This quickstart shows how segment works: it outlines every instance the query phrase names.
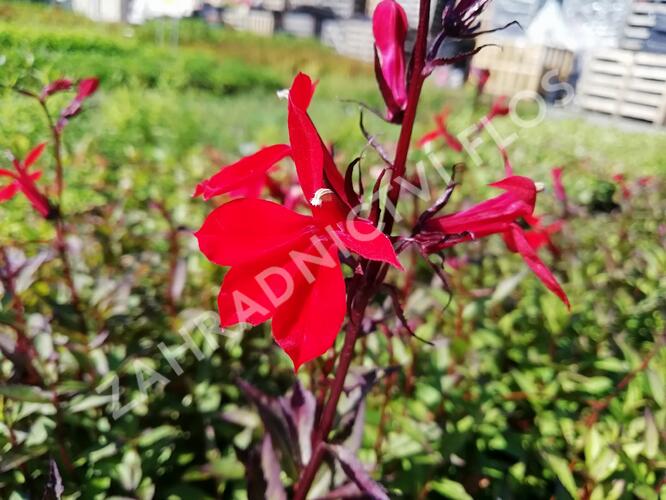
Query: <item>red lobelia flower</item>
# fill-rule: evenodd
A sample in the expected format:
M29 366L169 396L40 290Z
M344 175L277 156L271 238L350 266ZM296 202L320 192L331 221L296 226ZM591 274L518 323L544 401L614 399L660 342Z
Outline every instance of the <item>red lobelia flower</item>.
M490 185L505 190L503 194L485 201L465 210L452 214L432 219L426 223L426 229L431 232L422 238L428 251L438 251L466 241L469 241L495 234L503 235L509 249L520 254L539 279L569 307L570 305L567 296L555 278L539 257L524 231L517 223L521 219L534 221L533 214L535 206L537 189L533 181L527 177L513 176Z
M215 264L231 267L224 279L218 299L221 327L227 327L240 323L256 325L272 318L273 337L293 361L296 370L303 364L323 354L332 346L343 322L346 310L346 289L338 251L350 251L370 260L382 261L400 267L390 240L368 221L356 217L344 194L344 181L306 111L316 88L308 76L299 73L290 89L288 105L288 122L290 145L267 148L241 161L254 172L271 168L277 158L289 151L295 163L300 185L313 215L300 214L273 202L256 199L242 199L229 202L213 211L196 234L201 251ZM210 178L207 187L217 194L227 193L246 178L237 162L227 175Z
M427 144L439 138L443 138L448 146L456 152L463 152L463 144L449 131L446 123L450 112L451 111L447 108L439 114L435 116L436 129L427 133L418 140L417 145L420 149Z
M77 94L68 105L61 113L56 126L58 132L61 132L67 124L70 119L78 115L82 111L82 107L85 100L95 93L99 85L99 78L87 78L80 81L77 88Z
M36 182L42 175L41 171L30 172L29 169L40 157L47 143L42 143L33 149L22 162L15 158L12 159L14 172L0 168L0 177L7 177L11 179L11 183L0 189L0 202L8 201L15 196L18 192L22 192L31 204L43 217L48 218L51 213L51 206L48 199L37 189Z
M404 47L408 29L407 17L403 7L394 0L382 0L377 6L373 15L373 31L375 42L375 71L380 90L387 106L387 119L392 122L400 123L407 101L405 52Z

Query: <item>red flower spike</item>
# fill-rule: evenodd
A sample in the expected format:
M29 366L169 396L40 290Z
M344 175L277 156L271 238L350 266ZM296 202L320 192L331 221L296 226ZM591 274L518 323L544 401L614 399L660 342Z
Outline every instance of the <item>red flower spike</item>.
M230 165L224 167L216 174L198 184L194 193L195 197L202 196L206 200L219 195L230 193L242 194L246 187L248 193L256 192L254 197L258 196L257 184L263 186L267 171L290 154L291 148L287 145L275 145L263 149Z
M67 124L70 119L78 115L82 110L82 106L85 100L95 93L99 85L99 79L95 78L86 78L88 79L81 80L77 88L77 93L73 100L69 104L61 113L60 117L56 125L56 129L61 132Z
M394 0L382 0L377 6L373 15L373 31L377 59L376 64L376 76L385 101L387 106L387 120L392 121L398 121L407 104L406 70L404 46L408 29L407 17L403 7Z
M16 195L19 191L23 193L36 211L46 218L50 217L51 211L51 206L49 200L37 189L36 182L42 175L41 171L33 172L29 172L29 168L39 159L47 143L42 143L29 152L22 164L17 158L12 161L15 173L4 169L0 169L0 177L8 177L13 180L10 184L0 189L0 202L8 201Z
M40 94L40 100L44 101L50 96L60 92L70 90L74 83L70 79L63 78L54 81L43 87L43 88Z
M566 294L552 273L539 257L536 251L527 239L522 228L516 224L511 224L505 238L509 242L508 246L515 248L527 264L545 286L550 290L566 305L568 309L572 309L570 303Z
M355 217L344 196L344 181L306 111L315 87L306 75L298 74L290 90L288 119L291 155L295 163L299 180L313 215L302 215L275 203L257 199L241 199L224 204L212 212L196 234L201 251L215 264L231 267L223 282L218 300L221 325L226 327L240 323L258 324L273 318L273 337L292 359L296 370L304 363L321 355L332 346L344 319L346 305L344 277L337 251L351 251L367 259L385 262L401 268L390 240L369 222ZM273 159L254 155L235 164L253 165L263 172ZM288 146L274 146L272 151L286 153ZM267 155L266 149L256 154Z

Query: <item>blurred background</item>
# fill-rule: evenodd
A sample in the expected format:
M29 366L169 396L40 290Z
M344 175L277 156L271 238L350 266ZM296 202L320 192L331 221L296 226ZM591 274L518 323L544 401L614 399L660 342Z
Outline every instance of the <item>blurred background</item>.
M205 2L168 0L73 0L48 2L0 1L0 149L21 158L51 135L39 105L16 90L35 92L57 78L99 77L101 87L67 129L62 143L66 187L63 200L74 281L88 323L82 328L63 277L64 267L50 246L57 232L19 197L0 204L0 499L38 498L53 490L55 463L67 498L274 498L248 481L266 475L257 450L267 429L237 379L245 379L275 399L289 393L296 379L289 360L271 341L269 328L261 326L242 336L220 337L213 347L191 322L202 315L215 315L217 294L224 272L201 257L192 234L214 206L191 198L196 183L242 156L287 139L285 104L275 96L302 70L320 81L311 111L315 124L343 167L364 151L362 170L368 187L381 163L359 128L359 102L379 111L383 106L374 77L371 20L374 0L282 0ZM395 498L508 499L658 499L666 496L666 199L666 3L658 0L493 0L482 17L482 30L510 27L481 36L475 44L491 46L438 72L427 81L416 125L415 139L435 127L433 117L447 108L449 132L459 135L487 114L498 97L512 98L522 121L503 116L493 122L495 135L484 133L475 158L437 143L413 152L410 163L465 164L449 212L497 194L486 186L504 175L496 137L505 138L515 172L546 184L537 213L560 228L543 254L573 302L569 313L496 238L453 249L442 265L451 283L448 291L423 261L406 253L414 272L390 278L405 292L405 312L415 332L433 346L413 339L392 314L365 338L355 361L355 375L369 381L366 399L354 407L355 431L340 437ZM331 368L325 357L304 367L297 378L313 392ZM366 112L365 127L391 151L397 129ZM39 184L48 192L55 181L51 144L36 166L45 173ZM334 473L321 479L313 497L327 498L328 485L344 485L344 475ZM440 49L447 56L475 49L469 41L451 40ZM561 167L566 201L557 196L551 170ZM400 0L414 29L419 0ZM285 186L294 179L286 165L270 175ZM71 96L57 94L48 101L52 113L68 103ZM183 347L183 332L190 333L202 357ZM446 1L433 2L433 34ZM182 371L176 374L163 349L175 352ZM296 476L286 465L280 480L289 488ZM432 174L432 189L441 193L443 180ZM376 312L392 309L379 301Z

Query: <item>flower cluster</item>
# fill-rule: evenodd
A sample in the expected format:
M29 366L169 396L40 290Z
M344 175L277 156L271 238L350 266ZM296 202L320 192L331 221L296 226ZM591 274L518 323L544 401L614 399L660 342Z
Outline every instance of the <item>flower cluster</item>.
M330 350L348 312L354 310L358 286L367 288L365 296L371 296L386 277L387 264L402 269L396 254L415 242L424 255L441 252L453 246L493 235L501 235L508 249L519 254L547 288L569 306L565 292L537 254L542 246L556 251L550 236L562 228L559 222L545 226L534 213L538 187L530 178L514 175L507 151L501 147L507 178L491 185L505 192L463 211L438 216L454 190L447 190L442 201L420 216L410 238L390 235L393 219L380 231L379 201L374 199L369 220L358 216L363 189L354 190L352 179L355 161L343 176L307 112L317 87L308 75L298 73L289 90L279 94L287 98L289 143L270 146L225 167L197 185L194 195L208 200L225 194L230 199L210 213L196 235L202 253L215 264L229 268L217 297L221 327L243 324L257 325L271 319L274 338L289 356L296 368ZM428 64L437 64L436 49L443 36L470 37L478 33L478 16L488 1L459 1L444 9L443 34L436 38L426 58L426 38L422 32L416 45L421 47L420 69L407 69L405 43L409 26L404 9L394 0L381 0L373 16L376 79L387 108L385 115L388 122L400 124L414 113L410 84L417 85L414 98L418 101L421 84L428 74ZM386 172L390 172L391 190L387 198L385 212L396 202L407 156L411 134L402 136L395 162L391 162L362 126L363 131L388 166L375 181L375 196ZM287 198L267 173L289 157L295 165L301 196ZM454 152L463 152L463 145L447 127L448 108L435 117L436 128L417 141L420 147L442 138ZM473 132L479 134L496 118L510 113L505 98L498 98ZM279 203L258 198L266 185ZM352 278L345 279L341 263L350 264ZM481 74L481 90L489 75Z

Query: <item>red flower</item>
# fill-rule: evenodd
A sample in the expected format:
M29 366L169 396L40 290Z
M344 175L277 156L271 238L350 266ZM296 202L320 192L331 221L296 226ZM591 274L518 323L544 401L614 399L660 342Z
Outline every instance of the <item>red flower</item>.
M623 174L615 174L612 178L615 183L621 188L622 194L624 200L629 200L632 194L630 189L627 183L626 178Z
M72 87L73 83L70 79L63 78L54 81L43 87L43 88L40 94L40 100L44 101L50 96L59 92L66 91Z
M227 327L240 323L259 324L271 318L274 338L292 359L296 370L303 364L323 354L332 346L343 322L346 310L344 277L338 255L338 250L353 252L365 258L400 266L390 240L369 222L355 217L344 195L344 181L306 111L315 89L309 77L299 73L290 89L288 122L291 155L294 161L302 190L309 204L312 215L302 215L273 202L255 199L242 199L229 202L213 211L196 234L201 251L215 264L231 267L223 282L218 299L221 327ZM277 146L272 151L269 147L244 160L254 172L270 168L287 146ZM217 195L235 186L238 182L227 180L214 186ZM241 168L231 171L240 183L243 179Z
M95 78L88 78L80 81L77 89L77 93L73 100L69 104L61 113L60 117L56 125L57 130L61 132L67 124L70 119L78 115L82 110L82 106L85 100L95 93L99 85L99 79Z
M463 242L473 240L494 234L502 234L510 250L519 253L543 283L569 307L569 302L567 296L550 271L540 260L524 231L516 222L520 219L536 221L533 217L537 191L534 182L527 177L513 176L490 185L506 190L503 194L485 201L463 211L432 219L426 224L426 228L433 233L424 235L427 250L431 252L441 250ZM437 240L432 239L437 236Z
M392 122L400 122L407 102L405 51L404 46L408 29L407 17L403 7L394 0L382 0L377 6L373 15L373 32L375 40L375 71L379 86L387 107L387 119Z
M0 189L0 202L8 201L21 191L32 205L43 217L48 218L51 213L51 206L48 199L38 189L35 182L41 177L42 171L29 172L30 167L36 162L41 155L46 145L42 143L32 150L23 162L14 158L12 161L15 172L3 169L0 169L0 177L8 177L13 180L7 185Z
M556 167L551 170L551 174L553 182L553 186L554 192L556 197L560 202L565 203L567 199L566 191L562 182L563 167Z
M476 89L477 95L481 95L483 92L489 80L491 75L490 70L474 67L471 70L471 75L475 77L476 83Z
M463 144L448 130L446 122L450 111L449 109L444 109L441 113L435 116L436 129L427 133L419 139L417 146L421 148L440 137L442 137L450 148L457 152L463 152Z

